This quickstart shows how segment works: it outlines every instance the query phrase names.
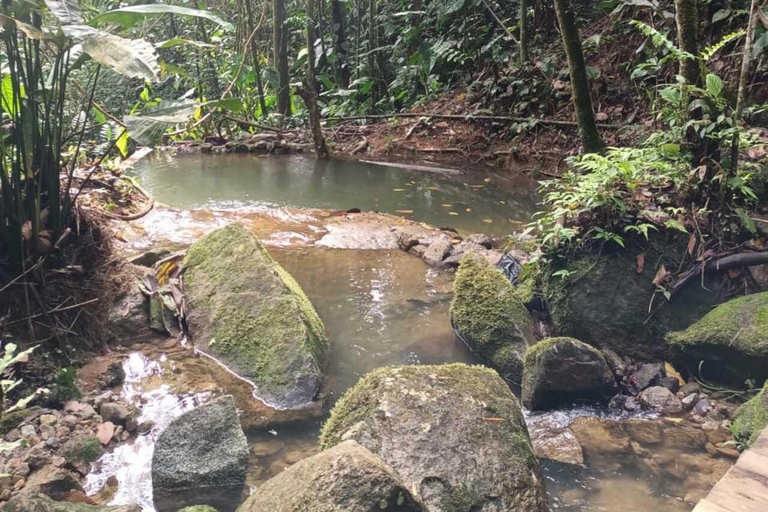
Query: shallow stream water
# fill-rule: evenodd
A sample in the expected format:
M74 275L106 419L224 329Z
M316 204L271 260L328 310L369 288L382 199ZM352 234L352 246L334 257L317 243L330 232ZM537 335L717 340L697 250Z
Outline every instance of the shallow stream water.
M375 368L394 364L438 364L446 362L476 362L471 353L451 332L449 320L452 275L399 250L344 250L315 247L300 227L300 216L278 213L271 217L253 216L252 211L280 207L344 209L356 207L394 213L413 210L403 216L441 226L450 225L462 231L502 235L509 232L510 222L526 222L535 207L535 184L487 174L451 176L336 160L321 165L303 157L208 156L184 154L172 158L162 153L139 164L134 171L157 200L179 210L153 212L154 220L143 228L154 243L166 239L185 244L204 233L234 219L245 221L260 235L269 234L270 254L296 278L324 321L331 344L326 390L330 405L361 376ZM140 503L144 512L152 512L150 469L153 443L162 428L182 412L205 399L207 395L176 393L168 385L146 385L152 376L163 371L163 353L150 351L143 355L133 354L125 363L129 378L121 393L143 405L143 418L157 422L153 432L131 444L123 445L97 463L88 479L87 491L92 495L114 474L120 484L112 504ZM628 512L645 511L672 512L690 511L692 506L681 501L680 496L665 496L657 483L632 470L607 476L584 470L573 473L556 464L545 463L544 470L552 510ZM249 485L253 488L303 458L314 455L322 418L298 425L250 434ZM597 414L593 411L572 410L564 415Z

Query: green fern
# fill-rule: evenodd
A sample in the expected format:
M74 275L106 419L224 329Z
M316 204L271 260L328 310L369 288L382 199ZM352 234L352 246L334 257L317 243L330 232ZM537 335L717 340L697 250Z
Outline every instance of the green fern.
M630 23L640 31L644 35L651 38L652 42L656 47L665 49L678 60L689 59L695 59L695 56L677 47L667 36L656 29L642 22L633 19Z
M706 48L700 53L699 57L702 61L707 62L712 58L714 54L725 46L730 42L746 34L746 30L739 30L734 32L730 33L725 36L717 43Z

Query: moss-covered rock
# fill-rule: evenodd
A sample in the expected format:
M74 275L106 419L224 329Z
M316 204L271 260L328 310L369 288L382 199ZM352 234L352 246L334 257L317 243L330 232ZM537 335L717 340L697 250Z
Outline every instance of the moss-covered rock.
M285 409L310 403L318 393L327 343L323 324L309 300L294 279L272 259L260 242L242 224L236 223L210 233L191 246L183 262L185 295L187 303L187 322L196 347L220 360L239 375L255 383L261 398L271 405Z
M610 368L602 354L594 348L576 339L563 337L546 339L531 347L526 352L522 385L522 404L532 410L544 410L578 398L586 398L600 400L608 400L616 391L617 385Z
M4 437L9 432L20 425L29 415L32 411L25 409L3 414L0 418L0 436Z
M67 462L71 464L86 463L95 462L104 452L103 446L96 436L84 434L72 437L63 445L60 452Z
M768 291L734 299L720 305L684 331L671 333L667 337L667 341L678 353L681 358L692 370L701 371L702 376L711 380L742 384L748 379L761 383L768 377Z
M708 312L716 299L715 293L708 291L718 289L719 276L709 274L706 279L707 290L697 283L691 283L673 296L669 303L659 293L652 303L653 315L649 319L649 305L657 290L653 280L661 264L669 271L678 267L686 248L657 236L652 238L652 244L644 245L627 241L627 250L606 251L599 255L586 250L551 268L542 279L543 290L548 307L554 335L572 337L602 349L610 349L620 355L647 361L663 359L666 352L664 337L668 332L685 328ZM638 256L644 254L642 271L638 274ZM568 277L554 274L560 270L568 270Z
M468 346L490 365L497 369L503 377L518 384L522 378L523 360L527 347L536 341L533 321L526 308L518 297L515 287L508 281L504 274L482 258L478 258L470 254L463 258L454 282L454 296L451 306L451 320L455 330Z
M349 440L297 463L260 486L252 496L239 508L237 512L338 512L361 511L394 512L424 512L424 508L414 499L393 470L378 457L355 442Z
M762 390L755 396L747 402L741 405L734 414L731 429L734 436L737 441L747 444L751 444L755 442L764 428L768 427L768 383L766 383Z
M321 434L321 447L328 448L350 438L381 457L398 475L402 481L430 511L513 510L520 512L541 512L546 510L546 498L539 466L533 450L519 403L506 384L495 371L484 367L459 364L436 366L408 366L378 369L365 376L338 401Z
M141 512L141 507L137 505L117 506L94 506L83 504L55 501L48 497L42 494L35 494L31 495L23 493L12 498L7 503L3 509L6 512Z

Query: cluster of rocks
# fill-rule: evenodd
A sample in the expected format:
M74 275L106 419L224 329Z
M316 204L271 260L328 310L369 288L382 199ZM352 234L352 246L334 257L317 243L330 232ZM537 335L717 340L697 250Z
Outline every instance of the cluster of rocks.
M472 253L477 256L488 261L491 265L495 265L501 260L503 253L493 248L493 241L485 234L473 234L463 238L454 231L447 229L438 230L430 229L422 229L417 226L409 226L400 230L398 234L398 247L402 250L421 258L427 263L434 266L443 266L456 269L465 255Z
M240 497L246 478L248 450L231 396L220 398L178 417L159 438L154 452L152 476L155 505L159 512L176 512L180 506L213 506L220 512L263 512L378 510L385 512L439 512L489 509L546 512L546 496L538 461L535 457L519 402L495 371L477 366L453 364L438 366L409 366L379 369L366 376L337 403L321 435L321 452L301 461L264 483L240 505Z
M6 501L17 496L27 497L42 493L54 499L80 498L87 503L80 481L89 471L91 466L106 450L137 435L148 432L152 427L151 423L139 423L137 410L113 397L110 391L101 395L64 403L62 409L52 409L36 407L4 415L0 425L6 444L0 454L0 462L3 474L0 478L0 501Z
M209 154L240 153L275 154L301 153L310 146L306 143L299 140L293 140L285 134L271 133L258 133L251 135L241 137L236 140L228 141L222 144L203 143L194 146L188 145L191 149L199 149L200 153Z

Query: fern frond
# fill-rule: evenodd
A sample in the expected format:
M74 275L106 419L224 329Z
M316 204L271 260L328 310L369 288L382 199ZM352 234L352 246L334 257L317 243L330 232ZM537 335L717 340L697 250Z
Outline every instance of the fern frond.
M718 42L706 48L700 53L699 57L702 61L706 62L710 60L714 54L735 39L742 37L746 34L746 30L739 30L726 35Z
M691 54L678 48L667 36L656 29L642 22L633 19L630 23L644 35L651 38L652 42L656 47L665 49L678 60L689 59L694 59L695 57Z

